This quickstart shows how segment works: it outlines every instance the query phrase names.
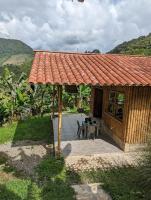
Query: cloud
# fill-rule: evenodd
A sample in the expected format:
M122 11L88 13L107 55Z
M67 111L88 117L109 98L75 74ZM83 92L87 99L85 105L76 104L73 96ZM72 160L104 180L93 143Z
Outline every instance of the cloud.
M0 0L0 37L19 39L23 41L35 49L39 49L75 51L79 50L80 51L99 49L103 52L108 51L121 42L127 40L149 33L151 29L151 24L150 22L151 14L150 10L151 6L151 1L145 0L134 0L85 0L85 3L78 3L77 0L72 1L72 0L31 0Z

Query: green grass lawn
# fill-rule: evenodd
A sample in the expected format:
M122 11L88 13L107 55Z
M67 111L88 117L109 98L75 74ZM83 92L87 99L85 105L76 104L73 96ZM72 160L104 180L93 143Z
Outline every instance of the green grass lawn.
M26 140L31 140L36 141L41 140L50 141L50 131L52 131L52 126L50 129L50 118L49 116L46 116L42 117L33 117L25 121L19 122L14 122L11 124L0 128L0 144L10 141L17 142L15 141Z
M100 182L103 184L103 188L110 194L113 200L150 200L151 198L145 189L140 186L139 181L139 172L137 168L129 167L115 168L105 171L100 170L94 171L88 171L75 173L66 169L63 158L59 159L51 158L45 158L35 170L35 174L33 178L29 177L25 177L17 172L12 168L8 166L5 159L0 159L0 186L1 200L51 200L75 200L75 194L71 186L73 184Z
M15 171L16 170L11 167L9 167L6 160L1 158L0 161L0 200L75 200L75 195L74 191L71 187L67 178L67 172L64 165L64 161L61 157L61 159L48 158L44 159L36 169L33 178L29 177L25 177L19 173Z
M150 200L151 198L148 193L147 190L140 185L140 179L139 170L140 169L128 166L124 167L118 168L113 168L109 170L103 171L104 170L88 171L82 172L77 174L72 172L69 172L72 174L68 177L71 178L71 183L94 183L92 182L102 183L102 188L109 193L113 200Z

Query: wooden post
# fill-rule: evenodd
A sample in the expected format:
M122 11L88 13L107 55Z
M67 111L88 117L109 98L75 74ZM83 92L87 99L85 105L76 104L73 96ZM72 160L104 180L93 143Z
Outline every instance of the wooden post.
M54 118L54 111L55 113L54 108L55 96L55 85L53 85L53 93L52 106L52 118Z
M58 150L57 148L58 152L58 156L60 157L61 153L61 139L62 125L62 87L60 84L58 87Z
M50 132L50 143L52 151L51 154L52 155L55 157L55 148L54 133L53 121L54 115L54 108L55 94L55 85L53 85L53 89L52 104L51 109L50 124L51 129L52 128Z

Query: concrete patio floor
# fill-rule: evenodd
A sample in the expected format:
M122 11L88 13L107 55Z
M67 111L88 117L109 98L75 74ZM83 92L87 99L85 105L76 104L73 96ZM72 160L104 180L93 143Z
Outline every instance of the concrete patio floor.
M84 118L87 116L83 114L63 114L62 133L62 141L61 146L64 157L73 156L92 156L107 153L123 153L109 137L105 135L100 135L99 138L94 140L90 139L79 139L77 136L77 120L81 121L80 122L84 121ZM57 136L58 122L58 118L54 118L53 122L55 138L55 143L57 146Z

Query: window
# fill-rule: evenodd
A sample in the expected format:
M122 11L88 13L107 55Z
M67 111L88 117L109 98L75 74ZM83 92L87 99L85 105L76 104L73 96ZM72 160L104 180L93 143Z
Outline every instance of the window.
M124 105L125 97L124 93L113 91L111 91L109 95L109 98L108 111L111 115L120 120L123 120L123 115Z

